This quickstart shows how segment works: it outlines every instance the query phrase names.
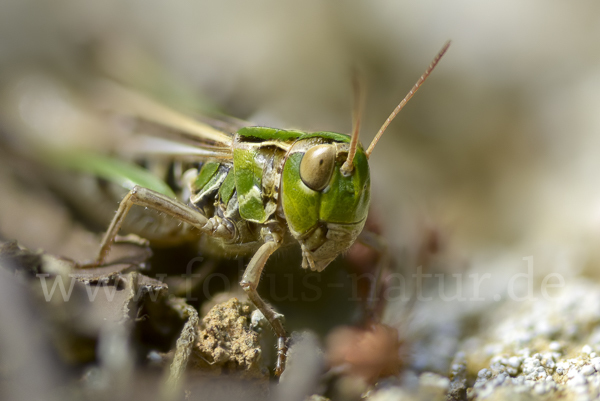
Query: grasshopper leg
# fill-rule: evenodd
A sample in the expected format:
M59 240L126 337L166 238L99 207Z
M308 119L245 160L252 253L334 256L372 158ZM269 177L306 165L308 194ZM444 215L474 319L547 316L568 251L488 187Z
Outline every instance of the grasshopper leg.
M261 276L262 271L268 259L273 252L279 248L280 244L272 240L264 243L253 256L244 273L242 280L240 284L253 304L260 310L271 325L278 338L278 342L277 346L278 352L275 374L279 376L285 368L286 355L287 349L287 334L283 326L283 315L277 313L266 303L262 299L256 290Z
M228 239L233 239L236 234L224 229L222 225L217 225L211 220L195 209L181 202L152 190L139 186L135 186L123 199L120 204L118 210L102 240L98 256L94 264L96 266L102 265L120 229L127 214L133 205L138 205L144 207L150 208L169 215L198 229L203 233Z

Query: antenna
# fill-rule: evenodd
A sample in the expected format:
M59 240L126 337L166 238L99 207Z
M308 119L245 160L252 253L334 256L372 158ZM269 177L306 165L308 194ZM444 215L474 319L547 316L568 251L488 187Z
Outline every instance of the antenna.
M448 41L443 47L417 82L389 116L381 127L366 151L365 153L368 159L375 146L391 122L422 85L438 63L441 58L445 53L452 42Z
M362 80L357 70L354 69L352 79L353 95L354 99L353 108L353 129L348 156L344 164L342 165L341 170L342 175L349 176L353 169L353 160L355 156L358 143L364 98Z

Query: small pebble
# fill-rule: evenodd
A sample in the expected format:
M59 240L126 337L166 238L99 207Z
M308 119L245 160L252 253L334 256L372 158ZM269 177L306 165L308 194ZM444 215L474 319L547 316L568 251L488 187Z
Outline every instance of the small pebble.
M148 361L151 363L158 363L162 362L164 358L156 351L152 350L153 351L148 352L147 357Z
M556 352L556 351L560 351L562 348L561 344L558 342L554 341L549 344L549 349Z
M478 377L481 378L490 378L492 374L489 370L484 368L485 369L481 369L478 373Z
M577 386L581 385L586 384L586 377L581 374L576 374L568 383L573 386Z
M581 374L588 376L592 375L595 371L595 370L594 366L590 365L585 365L581 370Z
M514 368L519 368L521 364L521 359L515 356L508 358L508 365L509 365Z
M586 345L583 346L582 351L583 353L588 354L588 355L592 353L593 351L591 347L591 346L586 344Z
M442 389L443 391L447 391L450 385L450 380L446 377L432 373L427 372L419 375L419 385L422 387L430 387Z

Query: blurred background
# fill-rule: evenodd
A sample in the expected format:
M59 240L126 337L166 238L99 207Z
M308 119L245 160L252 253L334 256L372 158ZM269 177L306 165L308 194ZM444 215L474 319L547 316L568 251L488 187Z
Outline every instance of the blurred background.
M365 74L367 89L361 139L366 146L385 119L419 77L444 43L452 39L452 46L423 87L392 124L373 153L371 161L373 217L391 245L392 253L411 268L424 264L432 272L498 272L484 288L503 288L510 272L524 271L523 257L535 256L536 276L555 271L568 277L582 274L597 277L600 234L600 48L600 6L597 2L499 1L316 1L206 1L176 0L171 2L128 0L46 2L38 0L4 0L0 6L0 90L3 104L0 123L4 133L21 132L27 124L45 128L48 136L73 134L93 126L59 105L49 109L42 103L20 102L24 93L49 93L57 88L48 82L64 82L75 90L93 77L111 77L193 115L209 108L265 126L350 133L352 104L351 69L357 64ZM25 237L22 220L4 213L0 226L4 238L16 238L31 247L47 246L48 238ZM0 195L0 207L6 212L14 205ZM447 350L451 355L455 342Z
M598 5L591 1L575 5L541 1L455 2L448 4L432 1L307 1L303 3L274 1L113 1L95 2L65 1L58 3L10 0L3 2L0 17L0 79L5 89L26 71L51 72L76 84L91 74L104 74L158 96L165 93L193 113L201 100L233 116L264 125L344 132L351 131L351 66L358 65L364 70L368 89L361 139L366 144L447 39L453 41L451 48L425 86L391 126L372 157L373 199L390 240L399 248L421 226L438 229L462 252L540 241L580 242L598 235L600 219L600 191L596 185L598 128L600 123L597 111L599 97Z

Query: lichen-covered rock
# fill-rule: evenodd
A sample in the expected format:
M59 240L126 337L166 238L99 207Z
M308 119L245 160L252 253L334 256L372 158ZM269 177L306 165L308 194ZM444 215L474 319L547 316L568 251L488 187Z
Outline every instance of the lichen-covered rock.
M600 320L600 286L581 279L564 288L560 295L552 299L533 299L524 303L519 307L509 304L498 314L495 322L484 332L467 340L463 345L466 357L463 363L470 376L477 376L475 382L468 391L469 398L474 400L489 399L503 399L535 396L543 398L590 399L598 397L600 393L600 338L597 327Z

